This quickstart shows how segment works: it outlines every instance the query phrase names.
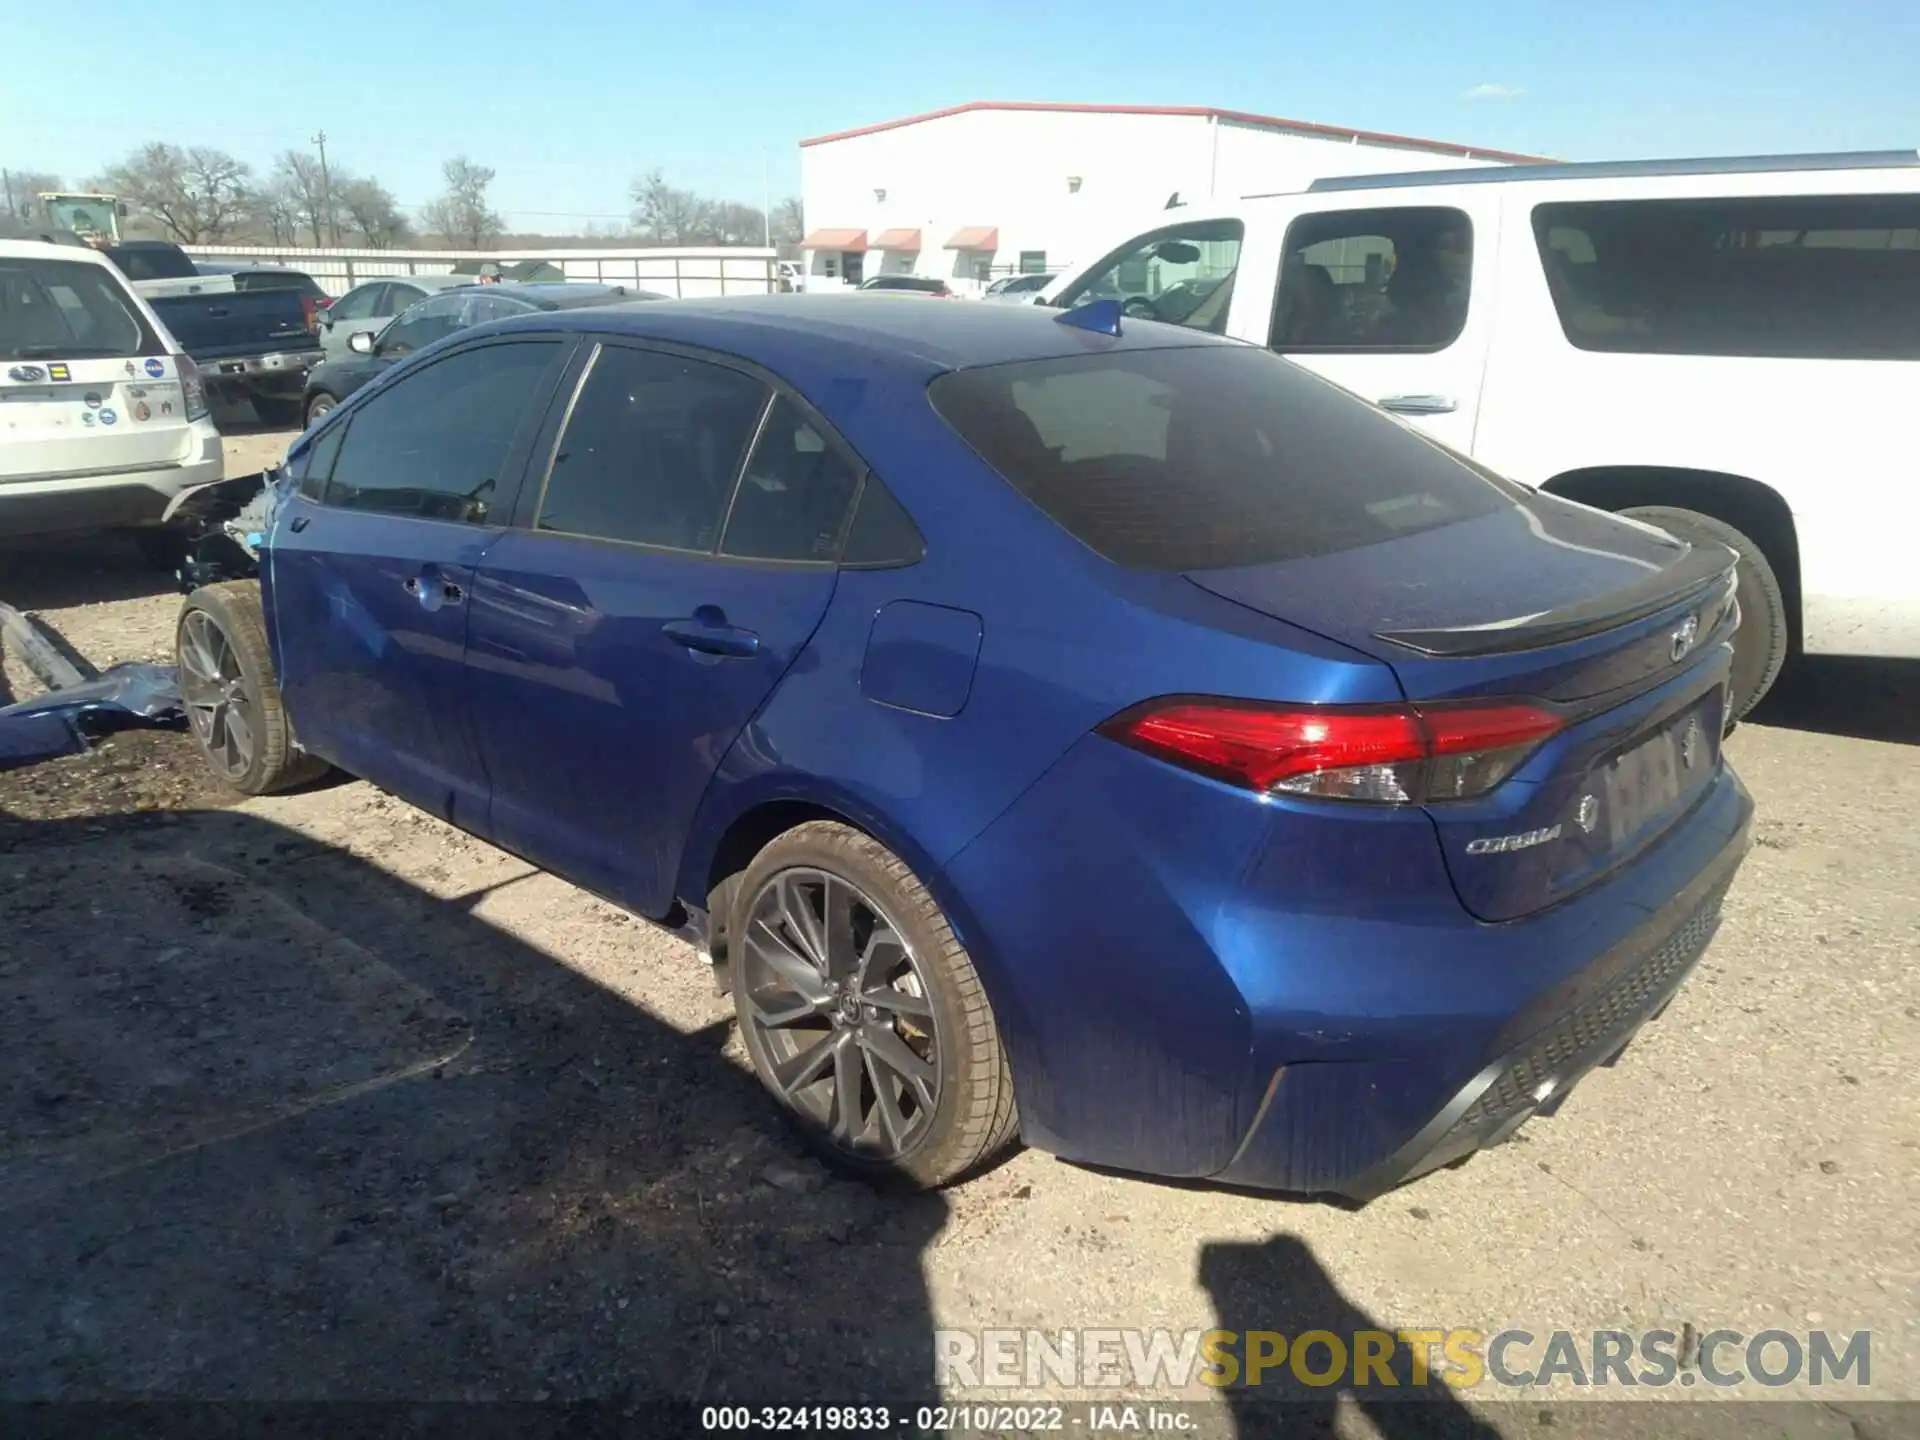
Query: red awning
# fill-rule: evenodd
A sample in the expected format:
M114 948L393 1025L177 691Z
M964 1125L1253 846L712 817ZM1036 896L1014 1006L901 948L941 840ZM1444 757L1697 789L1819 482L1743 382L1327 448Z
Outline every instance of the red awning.
M944 248L951 250L978 251L995 251L999 248L997 227L984 227L964 227L958 230L949 238Z
M922 247L921 231L917 229L891 229L882 233L873 248L883 251L918 254Z
M803 240L800 248L804 250L821 250L863 252L868 249L867 235L864 229L819 229L809 233Z

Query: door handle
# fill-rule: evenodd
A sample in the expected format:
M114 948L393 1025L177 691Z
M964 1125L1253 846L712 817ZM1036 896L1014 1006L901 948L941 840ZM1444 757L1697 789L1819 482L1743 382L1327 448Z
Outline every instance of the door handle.
M297 533L303 532L310 523L310 517L306 515L300 515L293 518L289 523L290 532Z
M705 622L697 619L667 621L661 629L669 638L691 650L720 657L747 658L758 654L760 643L758 636L753 632L720 623Z
M1451 397L1427 394L1407 394L1384 397L1375 402L1380 408L1394 413L1414 415L1433 415L1455 412L1458 403Z
M439 580L428 580L418 576L408 576L402 582L402 588L409 595L424 602L437 595L440 601L447 603L458 603L464 599L464 589L453 581Z

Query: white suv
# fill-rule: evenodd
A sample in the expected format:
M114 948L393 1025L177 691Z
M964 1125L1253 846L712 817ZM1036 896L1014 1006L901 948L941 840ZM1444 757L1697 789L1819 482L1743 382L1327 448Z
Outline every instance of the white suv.
M1416 424L1439 441L1522 483L1655 524L1681 537L1718 539L1743 555L1732 713L1745 714L1772 683L1789 650L1920 658L1920 454L1910 425L1920 397L1920 154L1902 153L1643 163L1564 164L1320 180L1306 190L1166 216L1051 288L1042 303L1070 306L1117 298L1127 316L1193 326L1269 347Z
M222 446L197 369L149 307L107 258L88 247L0 239L0 539L113 527L145 527L158 524L169 500L183 489L222 478Z

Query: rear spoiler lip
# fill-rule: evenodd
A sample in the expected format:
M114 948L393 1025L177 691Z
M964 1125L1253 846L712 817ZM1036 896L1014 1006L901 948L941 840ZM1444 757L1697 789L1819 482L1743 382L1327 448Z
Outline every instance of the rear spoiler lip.
M1472 626L1376 631L1373 638L1431 658L1464 659L1527 651L1580 640L1644 618L1717 587L1731 594L1738 555L1722 545L1693 543L1675 563L1628 586L1555 610Z

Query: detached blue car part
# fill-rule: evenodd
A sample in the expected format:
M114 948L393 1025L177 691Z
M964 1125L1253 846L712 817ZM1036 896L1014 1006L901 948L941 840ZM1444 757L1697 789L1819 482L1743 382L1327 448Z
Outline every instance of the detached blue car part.
M779 296L551 314L476 328L409 359L295 443L262 554L263 620L273 651L239 678L286 722L305 760L331 762L709 946L760 1079L837 1161L935 1184L967 1171L1011 1135L1090 1164L1362 1198L1505 1137L1619 1049L1670 998L1710 938L1747 841L1752 803L1722 757L1735 557L1509 484L1273 354L1157 323L879 298ZM232 586L188 611L210 625L238 614ZM225 770L264 790L285 775L253 759Z
M11 607L0 604L0 630L44 683L54 688L42 695L0 708L0 770L8 770L87 750L92 740L115 731L143 726L174 728L185 719L173 667L135 662L120 664L88 680L50 644L27 617Z

